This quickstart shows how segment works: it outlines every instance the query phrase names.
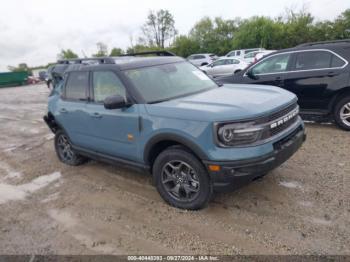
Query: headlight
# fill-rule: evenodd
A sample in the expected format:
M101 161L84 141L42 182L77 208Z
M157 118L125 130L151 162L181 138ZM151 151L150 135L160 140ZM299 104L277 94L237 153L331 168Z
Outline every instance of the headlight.
M263 128L261 127L257 127L253 125L255 123L246 123L244 124L241 123L237 124L225 124L221 126L218 126L217 133L219 142L225 146L236 146L252 144L258 140L261 136Z

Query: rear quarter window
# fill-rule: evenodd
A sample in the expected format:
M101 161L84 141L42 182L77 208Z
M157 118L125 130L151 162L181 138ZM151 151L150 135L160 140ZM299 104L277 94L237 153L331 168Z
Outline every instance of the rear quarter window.
M332 57L331 66L333 68L342 67L344 66L346 62L337 56L333 55Z

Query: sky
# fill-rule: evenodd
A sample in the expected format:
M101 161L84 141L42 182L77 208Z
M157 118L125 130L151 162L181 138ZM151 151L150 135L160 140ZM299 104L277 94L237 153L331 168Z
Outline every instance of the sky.
M127 48L133 39L134 44L140 32L140 28L145 21L149 10L167 9L174 15L176 26L180 34L187 34L193 25L204 16L214 17L220 16L226 19L232 19L236 17L247 18L256 15L275 17L284 14L286 8L301 9L304 5L318 20L333 19L350 6L350 0L247 0L243 1L233 0L142 0L57 0L2 0L0 12L0 72L7 71L8 65L15 65L24 62L31 66L43 65L56 61L59 50L70 48L80 56L90 55L96 51L96 42L105 42L110 49L114 47Z

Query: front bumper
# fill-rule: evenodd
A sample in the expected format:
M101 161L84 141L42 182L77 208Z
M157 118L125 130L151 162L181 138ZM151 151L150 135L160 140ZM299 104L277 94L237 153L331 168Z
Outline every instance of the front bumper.
M212 161L203 161L206 166L212 165L216 165L220 166L220 171L212 171L208 168L210 176L214 186L214 191L232 191L258 178L263 176L268 172L279 166L293 155L301 146L305 140L306 136L303 125L301 125L287 136L273 143L274 152L255 158L236 161L226 161L222 162Z

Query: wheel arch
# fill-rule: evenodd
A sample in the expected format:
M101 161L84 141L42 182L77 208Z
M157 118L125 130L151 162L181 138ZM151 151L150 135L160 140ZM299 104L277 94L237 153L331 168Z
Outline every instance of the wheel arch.
M160 134L153 137L149 140L145 147L143 157L144 161L150 168L152 171L153 164L156 158L161 152L170 147L178 145L184 147L190 152L194 154L200 161L207 159L206 153L197 145L193 142L188 139L178 135L167 133L169 134Z
M329 112L332 113L333 113L338 102L346 96L350 96L350 86L348 86L341 89L334 95L329 104Z
M59 123L51 112L48 112L43 118L46 123L50 129L55 135L57 131L60 130L64 131L68 137L68 134L63 126Z

